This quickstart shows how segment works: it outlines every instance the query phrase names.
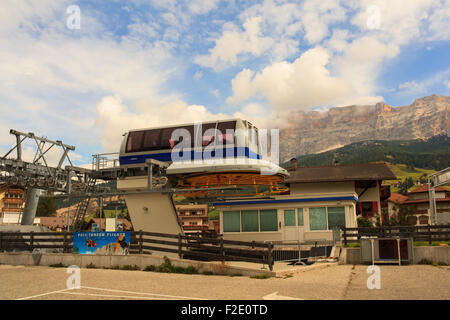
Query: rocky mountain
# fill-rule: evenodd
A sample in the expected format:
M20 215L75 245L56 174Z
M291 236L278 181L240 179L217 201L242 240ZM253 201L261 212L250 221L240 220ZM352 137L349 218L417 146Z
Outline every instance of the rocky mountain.
M450 135L450 97L436 95L432 95L415 100L411 105L394 107L382 102L372 105L355 105L344 107L336 107L323 112L316 111L304 112L296 112L292 114L289 127L280 131L280 162L284 162L295 156L318 153L337 148L356 142L368 140L402 140L425 139L438 135Z

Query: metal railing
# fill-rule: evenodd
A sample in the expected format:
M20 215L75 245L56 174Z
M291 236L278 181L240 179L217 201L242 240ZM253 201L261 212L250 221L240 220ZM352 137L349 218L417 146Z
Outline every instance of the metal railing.
M361 236L367 237L368 236L384 238L391 238L398 237L413 238L414 241L428 241L431 246L433 241L450 241L450 225L426 225L424 226L392 226L370 227L346 228L342 228L342 232L341 239L344 245L351 243L359 243Z
M92 170L97 171L107 169L116 168L120 166L119 157L119 153L105 153L101 154L96 154L92 155Z

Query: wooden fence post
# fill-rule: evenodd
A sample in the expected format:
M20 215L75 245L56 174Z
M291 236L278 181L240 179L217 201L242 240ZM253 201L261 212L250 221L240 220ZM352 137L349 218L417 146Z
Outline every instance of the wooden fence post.
M220 251L222 258L223 263L225 260L225 254L224 247L223 238L221 238L220 241Z
M64 234L63 247L63 253L67 253L68 252L67 243L67 233L65 230Z
M140 231L139 229L139 254L142 254L142 247L144 244L144 234L141 229Z
M33 249L34 245L34 233L32 230L30 233L30 244L29 248L30 246L30 251L32 252L34 248Z
M273 269L274 260L273 257L273 244L274 243L270 242L268 248L268 265L271 272Z
M428 223L428 232L429 244L431 247L432 243L432 236L431 231L431 227Z
M343 228L343 232L344 244L346 247L347 243L347 237L346 228Z
M178 236L178 250L179 258L182 259L182 240L181 233L179 233Z

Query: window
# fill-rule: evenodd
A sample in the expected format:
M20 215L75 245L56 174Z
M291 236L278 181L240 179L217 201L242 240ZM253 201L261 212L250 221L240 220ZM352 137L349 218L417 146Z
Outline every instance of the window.
M215 133L216 123L209 123L205 124L202 124L202 145L203 147L207 146L215 141ZM214 135L210 134L214 131ZM208 132L208 134L204 134L206 133L207 130Z
M290 209L288 210L284 210L284 222L285 226L296 226L295 211L296 210Z
M159 137L161 133L161 130L149 130L145 132L144 139L144 144L142 147L142 151L155 150L156 150L160 149L159 142Z
M303 208L299 208L297 209L298 219L298 224L299 226L303 226L304 225L303 220Z
M328 212L328 229L331 230L335 227L345 227L345 208L343 207L329 207L327 208Z
M221 132L218 132L219 136L218 139L220 142L221 140L224 145L229 144L234 144L234 133L236 125L236 121L231 121L227 122L224 122L218 123L217 129Z
M172 144L171 141L172 132L177 128L164 128L166 129L162 129L161 136L161 142L160 140L161 149L172 149L174 146L175 144L172 140Z
M126 151L129 152L137 152L141 150L143 137L144 137L144 132L146 131L133 131L135 132L130 132L128 138L127 142L127 146Z
M357 215L362 214L362 216L366 218L370 218L374 216L374 215L378 213L378 204L375 200L374 202L361 202L357 204Z
M260 231L278 231L278 225L277 210L260 210Z
M223 231L226 232L240 232L240 211L224 211L223 214Z
M326 207L319 207L317 208L311 208L309 209L310 223L310 230L327 230Z
M243 210L242 213L242 232L257 232L259 231L258 220L258 211L256 210Z

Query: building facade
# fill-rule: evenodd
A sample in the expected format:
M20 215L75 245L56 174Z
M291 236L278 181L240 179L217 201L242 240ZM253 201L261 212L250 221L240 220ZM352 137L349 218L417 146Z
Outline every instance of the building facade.
M398 202L400 206L404 206L410 209L413 214L410 220L412 225L424 225L431 224L430 214L429 193L428 185L425 185L411 191ZM435 190L437 224L450 224L450 189L443 187L436 187ZM390 216L396 214L395 210L390 211ZM393 197L396 194L392 194L390 199L393 203Z
M0 193L0 217L3 224L14 224L19 223L23 213L25 202L25 191L20 188L9 188Z
M255 199L217 202L213 205L220 210L220 231L225 239L248 241L297 241L304 242L331 241L333 236L333 228L346 227L357 227L357 216L369 218L382 214L380 202L390 195L381 184L382 180L391 180L396 178L392 172L386 164L363 164L361 165L337 165L325 167L301 167L291 171L290 176L286 181L290 190L288 194L279 195L264 199Z
M208 204L189 204L187 205L177 205L176 207L177 213L185 233L193 232L197 232L210 229L208 215Z

